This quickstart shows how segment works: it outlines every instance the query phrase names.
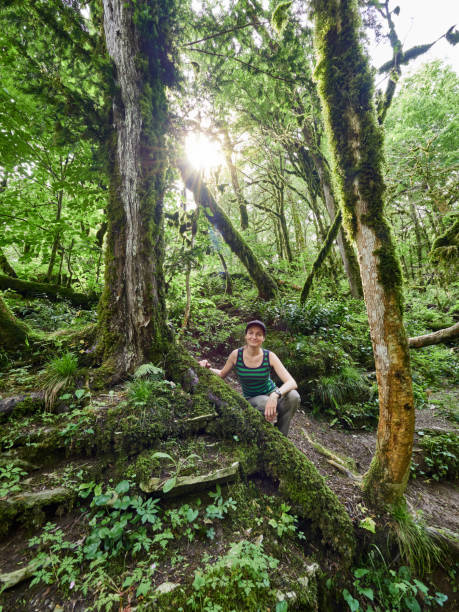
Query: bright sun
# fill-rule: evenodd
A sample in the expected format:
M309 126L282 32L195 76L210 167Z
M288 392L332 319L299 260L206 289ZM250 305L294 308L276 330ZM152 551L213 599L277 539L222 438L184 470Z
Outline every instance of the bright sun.
M224 158L219 143L206 137L206 136L200 133L192 133L187 136L185 144L186 153L189 160L195 169L200 170L206 170L214 168L224 163Z

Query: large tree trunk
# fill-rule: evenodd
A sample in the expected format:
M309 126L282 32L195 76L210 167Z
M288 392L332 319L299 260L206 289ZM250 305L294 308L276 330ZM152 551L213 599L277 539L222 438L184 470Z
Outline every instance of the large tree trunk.
M103 0L106 45L115 69L115 92L111 119L115 128L109 153L110 194L107 215L108 224L105 281L105 288L100 305L99 344L104 360L116 379L133 370L144 361L155 360L165 352L170 340L166 320L163 269L163 197L165 186L166 147L164 140L167 117L165 86L173 81L174 70L169 58L173 2L139 0L136 4L121 0Z
M12 314L7 307L1 296L0 297L0 346L3 351L8 352L19 350L24 347L27 337L30 332L29 328L23 323L17 320Z
M277 291L277 285L270 275L264 270L250 247L233 226L230 220L219 206L206 186L201 179L199 173L193 170L185 160L181 159L176 162L182 176L183 182L193 194L197 204L201 205L203 212L209 221L222 235L225 241L246 268L248 273L257 287L260 298L268 300L273 298Z
M318 57L317 77L321 99L332 148L337 181L339 185L345 222L356 243L375 359L380 408L376 453L365 479L365 491L376 501L395 502L403 495L409 475L414 429L414 408L408 346L402 319L401 275L388 226L383 216L382 135L377 122L373 101L373 85L368 63L360 44L360 20L356 0L313 0L312 7L315 24L315 45Z

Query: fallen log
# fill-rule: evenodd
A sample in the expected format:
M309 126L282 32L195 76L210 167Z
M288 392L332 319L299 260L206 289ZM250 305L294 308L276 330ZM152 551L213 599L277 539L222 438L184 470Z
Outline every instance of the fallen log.
M0 290L5 290L10 289L18 293L24 297L33 298L41 296L46 296L49 300L54 301L69 300L72 305L85 309L89 309L98 301L98 297L95 293L87 295L82 293L75 292L69 288L51 284L28 281L1 275L0 278Z
M415 337L409 338L408 343L410 348L419 348L445 342L452 339L459 337L459 322L458 322L451 326L432 333Z

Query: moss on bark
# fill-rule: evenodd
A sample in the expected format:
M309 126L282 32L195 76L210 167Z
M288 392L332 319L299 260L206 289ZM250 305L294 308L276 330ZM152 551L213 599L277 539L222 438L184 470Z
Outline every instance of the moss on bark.
M17 351L25 346L28 338L31 334L31 330L23 323L17 320L9 310L0 295L0 347L7 352Z
M355 541L352 523L344 507L333 492L329 489L324 480L315 467L292 443L270 424L261 418L257 410L219 378L207 370L200 368L192 358L171 351L167 358L167 368L174 373L175 380L182 380L189 390L195 402L208 404L210 399L220 417L211 423L209 430L220 438L230 438L235 435L244 443L258 450L258 464L267 475L279 482L280 490L293 504L295 513L310 521L312 528L321 538L325 549L330 548L337 557L342 566L349 566L352 560L355 548ZM199 369L199 378L190 374L195 368Z
M52 301L58 301L67 300L73 305L85 309L89 309L97 303L98 297L96 294L88 295L76 292L69 288L51 284L27 281L7 276L0 276L0 290L5 290L10 289L24 297L33 298L41 296L45 296Z
M384 217L383 205L384 185L382 167L383 158L382 133L376 117L373 96L373 79L368 62L361 45L360 19L356 0L313 0L312 7L315 24L315 44L318 60L315 76L317 81L333 156L335 178L338 186L344 222L356 243L374 353L379 393L380 413L376 456L365 482L366 491L379 500L392 502L402 495L409 471L414 431L414 408L407 339L402 322L402 278L389 227Z

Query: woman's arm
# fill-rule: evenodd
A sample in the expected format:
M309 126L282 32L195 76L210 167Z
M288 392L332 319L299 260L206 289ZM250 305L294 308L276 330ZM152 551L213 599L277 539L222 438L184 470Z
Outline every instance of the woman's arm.
M284 383L278 388L282 397L292 390L297 389L297 383L282 363L275 353L269 352L269 358L270 364L274 369L277 375L281 380ZM276 422L277 403L280 398L276 392L272 392L269 396L269 398L265 406L265 419L271 422Z
M235 365L237 356L237 349L235 349L230 355L227 360L225 364L221 370L211 367L209 360L201 360L199 363L201 366L210 369L214 373L222 378L226 378L226 377Z
M283 396L290 392L292 390L297 390L297 383L282 363L275 353L269 352L270 364L274 369L277 375L283 383L279 388L279 390Z

